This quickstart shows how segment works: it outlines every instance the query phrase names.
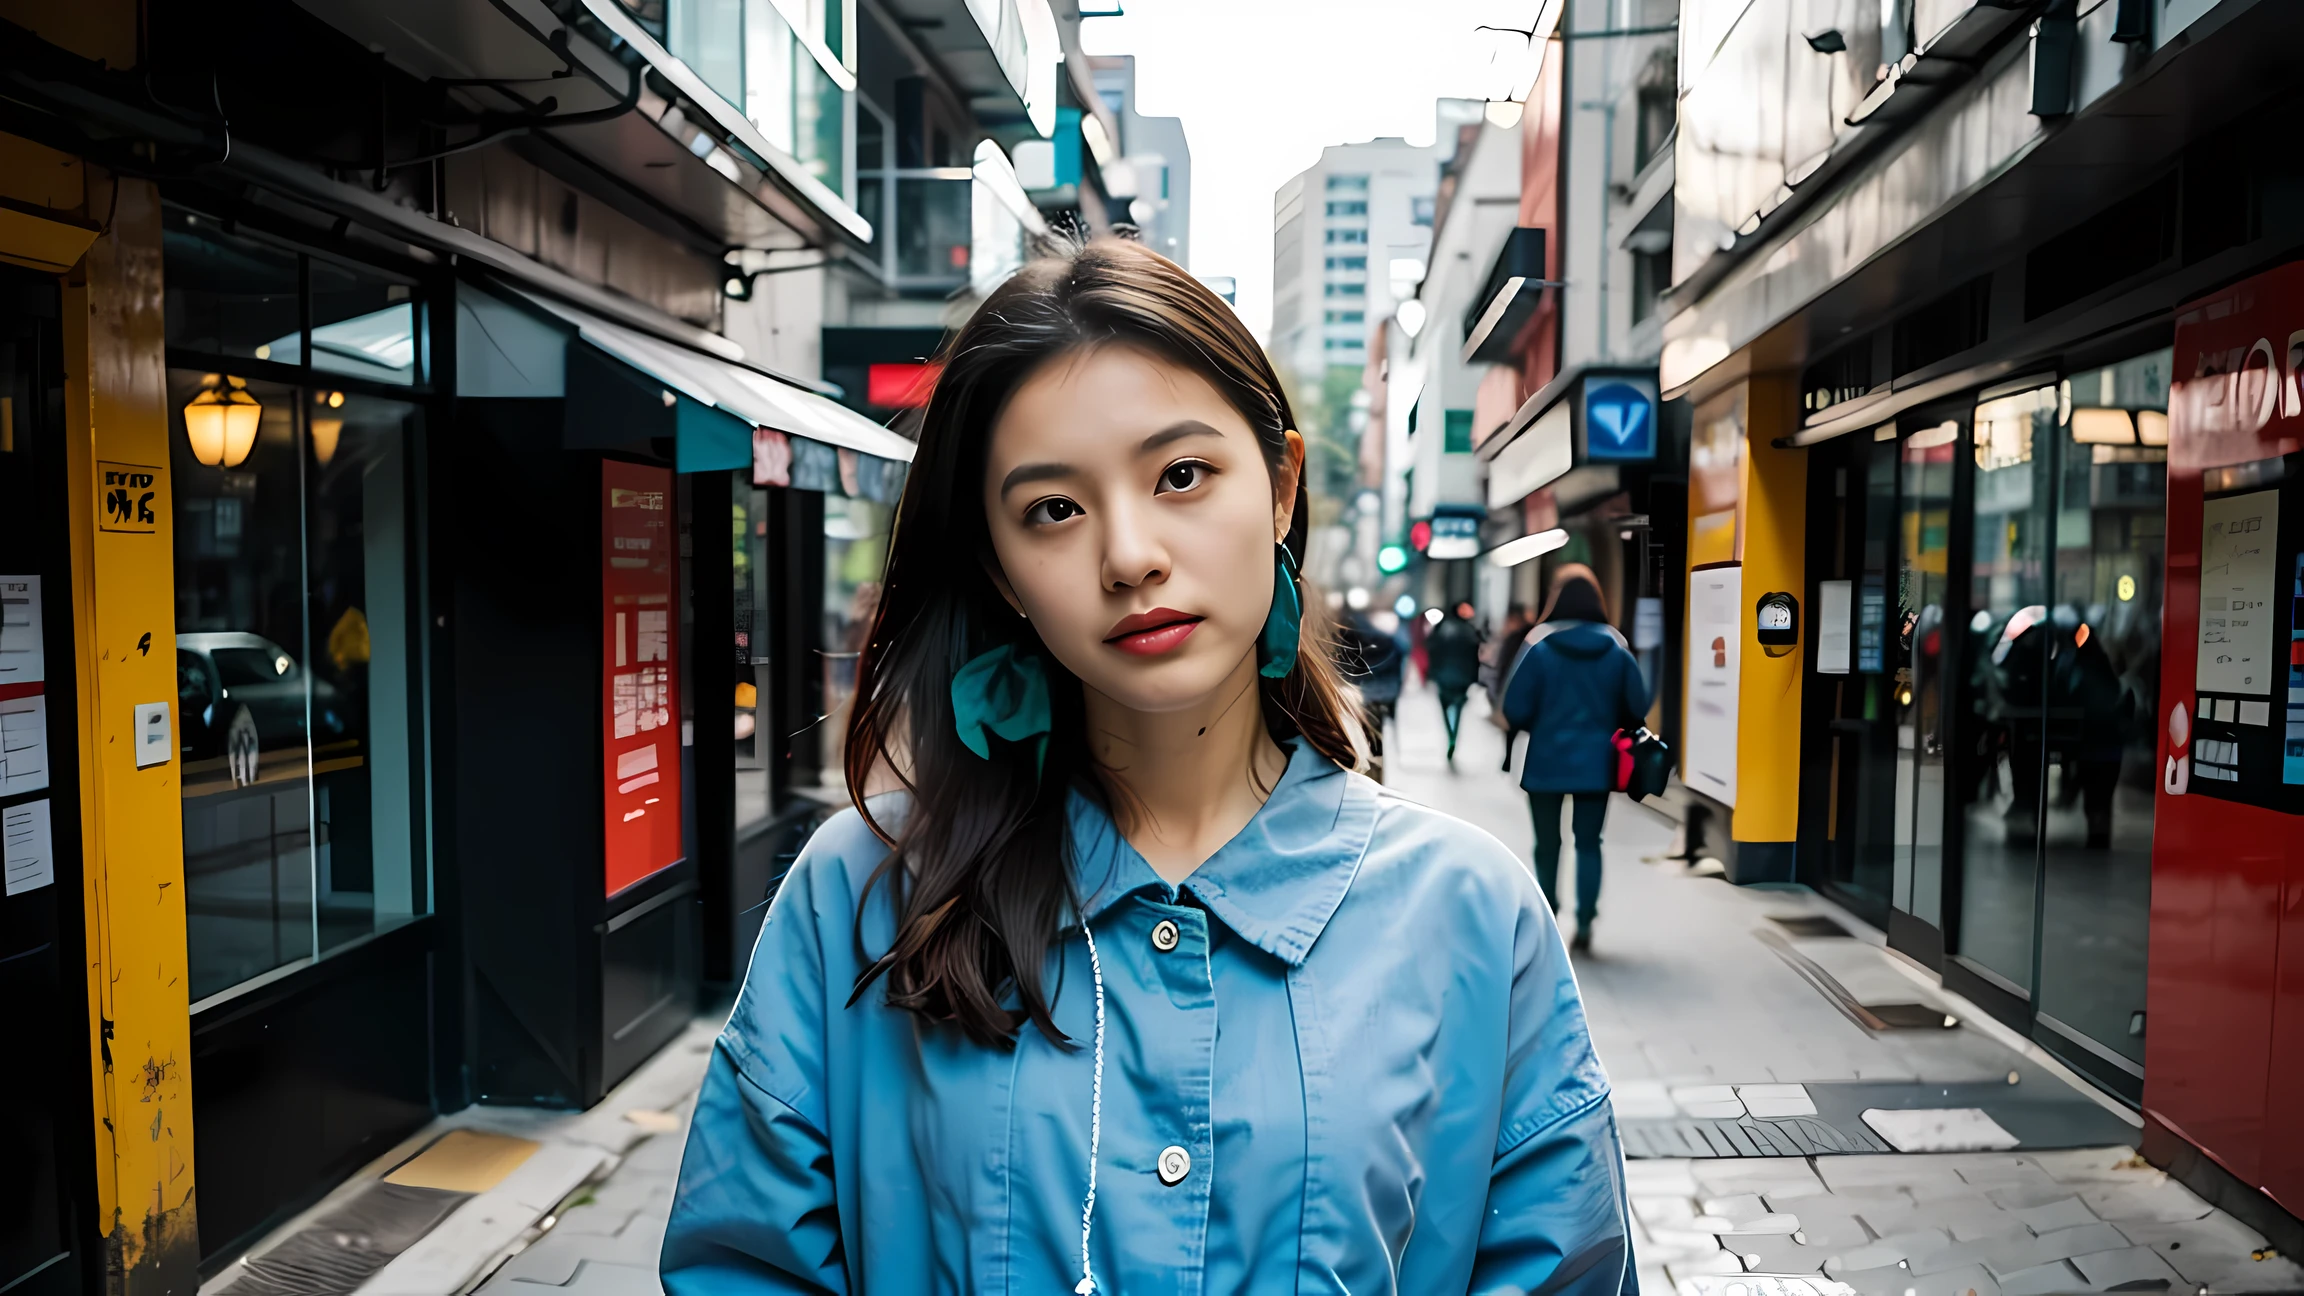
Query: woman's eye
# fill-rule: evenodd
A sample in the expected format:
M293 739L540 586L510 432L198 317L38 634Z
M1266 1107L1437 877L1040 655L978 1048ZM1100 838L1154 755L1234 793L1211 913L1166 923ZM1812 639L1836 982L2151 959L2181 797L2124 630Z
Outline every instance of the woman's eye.
M1060 497L1053 497L1035 503L1028 509L1025 518L1026 524L1043 525L1059 523L1082 514L1083 510L1073 501Z
M1207 464L1193 461L1184 461L1171 466L1163 472L1156 494L1163 493L1189 491L1203 483L1211 470Z

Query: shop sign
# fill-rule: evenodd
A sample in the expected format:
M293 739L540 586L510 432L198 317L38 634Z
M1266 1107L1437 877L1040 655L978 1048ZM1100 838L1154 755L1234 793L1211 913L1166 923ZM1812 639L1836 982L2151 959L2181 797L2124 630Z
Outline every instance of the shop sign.
M1691 571L1686 673L1685 774L1688 785L1727 806L1735 805L1743 600L1740 565L1722 564Z
M1583 392L1585 458L1589 461L1623 462L1653 460L1657 447L1657 395L1653 379L1629 377L1596 382L1587 379Z
M1430 540L1425 552L1429 558L1436 560L1452 560L1476 557L1481 550L1479 532L1481 517L1475 514L1451 513L1438 513L1431 520Z
M673 474L666 468L609 461L602 464L602 692L605 889L610 896L684 858L681 830L681 744L677 642L678 608L677 537L672 502Z

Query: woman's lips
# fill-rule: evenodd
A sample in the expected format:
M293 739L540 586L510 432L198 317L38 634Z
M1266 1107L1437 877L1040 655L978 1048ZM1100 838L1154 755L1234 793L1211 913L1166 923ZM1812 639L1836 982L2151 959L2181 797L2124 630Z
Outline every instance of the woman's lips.
M1151 656L1167 653L1179 647L1200 623L1202 618L1170 609L1161 608L1127 617L1117 623L1105 641L1108 645L1132 655Z

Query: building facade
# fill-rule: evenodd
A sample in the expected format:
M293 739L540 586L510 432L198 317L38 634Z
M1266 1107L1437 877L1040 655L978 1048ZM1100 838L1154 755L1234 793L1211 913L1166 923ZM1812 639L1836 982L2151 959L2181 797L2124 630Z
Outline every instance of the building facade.
M2297 885L2289 678L2293 550L2278 517L2296 437L2290 325L2304 224L2286 202L2291 166L2245 144L2288 118L2297 92L2285 55L2304 36L2294 7L2241 0L2002 6L1953 2L1825 7L1691 0L1682 6L1673 226L1659 383L1693 408L1687 492L1684 781L1716 811L1704 841L1741 878L1809 881L1885 928L1889 943L2143 1113L2146 1154L2286 1246L2304 1236L2304 1133L2277 1099L2304 1044L2304 999L2281 973L2304 943L2294 911L2269 899ZM1798 631L1762 636L1764 616Z
M928 0L586 0L552 9L328 3L145 6L98 1L0 27L10 107L0 154L0 814L8 826L0 985L28 1011L11 1043L37 1060L6 1116L0 1288L182 1292L440 1114L480 1102L574 1108L595 1101L690 1020L704 986L738 978L769 894L809 828L841 800L839 732L912 443L885 425L918 406L945 327L1026 256L1054 213L1105 229L1116 125L1077 58L1077 7ZM1067 139L1080 157L1069 185L1027 191L1012 159Z

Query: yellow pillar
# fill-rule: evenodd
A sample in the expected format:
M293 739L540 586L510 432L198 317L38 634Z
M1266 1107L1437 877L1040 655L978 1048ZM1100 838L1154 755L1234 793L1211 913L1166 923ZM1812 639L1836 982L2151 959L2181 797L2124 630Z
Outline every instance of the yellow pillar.
M99 217L104 230L67 276L64 297L69 498L82 789L83 865L98 1194L108 1296L190 1296L198 1289L186 932L175 680L173 534L165 383L160 204L151 182L116 178L89 167L84 210ZM150 707L164 717L166 734L154 736Z
M1801 601L1804 620L1807 612L1804 561L1807 451L1775 447L1774 441L1798 427L1796 384L1787 376L1759 375L1747 381L1746 447L1739 533L1743 574L1744 633L1740 656L1740 691L1736 803L1730 832L1742 855L1747 844L1780 844L1765 871L1792 881L1791 845L1797 838L1803 650L1771 657L1757 644L1752 607L1768 592L1788 592Z

